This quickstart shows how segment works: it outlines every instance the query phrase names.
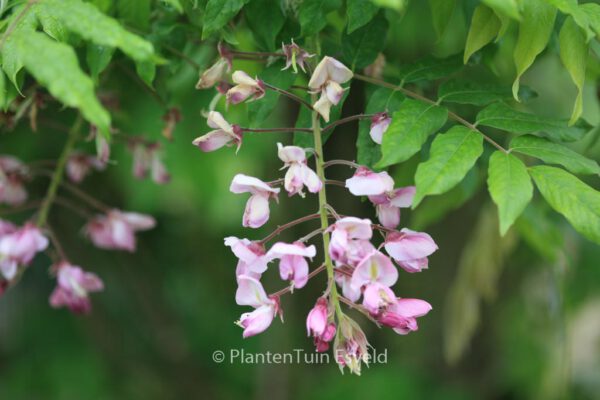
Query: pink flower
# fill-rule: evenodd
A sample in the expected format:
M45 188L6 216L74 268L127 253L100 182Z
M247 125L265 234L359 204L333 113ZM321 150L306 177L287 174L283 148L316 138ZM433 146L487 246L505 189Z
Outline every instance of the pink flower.
M396 301L388 306L386 310L377 317L378 322L386 326L392 327L396 333L403 335L418 330L418 326L416 318L426 315L432 308L430 304L425 301L417 299L397 299Z
M351 284L351 276L353 269L349 270L343 267L339 267L335 269L335 280L337 284L341 287L343 296L347 298L353 302L357 302L361 296L361 292L360 288L355 290Z
M72 265L65 261L56 266L58 271L57 284L49 299L50 304L53 308L68 307L71 312L78 314L86 314L92 309L88 293L102 291L104 287L102 280L96 275L92 273L83 271L80 267Z
M148 143L142 140L134 140L132 145L133 159L133 175L139 179L147 178L146 177L150 171L153 182L159 184L164 184L170 182L170 175L167 171L162 159L161 145L157 142L152 143Z
M378 314L382 310L387 309L389 305L396 302L396 297L392 290L387 286L378 282L367 284L363 293L363 304L370 313L374 315Z
M270 260L267 256L263 245L258 242L252 242L247 239L240 239L232 236L225 238L225 245L230 247L235 256L239 259L236 271L236 275L238 278L242 275L251 277L255 279L259 279L262 273L267 270L267 265Z
M256 308L253 312L243 314L237 324L244 329L243 336L245 338L261 333L269 327L273 319L279 308L277 301L268 297L261 283L253 277L243 275L238 277L238 288L236 292L236 301L238 305L247 305Z
M319 352L325 352L329 347L329 342L334 338L336 331L336 325L332 322L328 324L328 308L327 299L323 297L320 297L313 308L308 314L306 323L308 336L313 336L316 349Z
M48 240L34 224L28 223L20 229L5 223L1 225L4 233L0 235L0 273L8 280L13 279L17 272L18 266L25 266L29 264L37 253L45 250L48 245Z
M27 198L27 192L24 183L27 173L27 168L21 161L14 157L5 155L6 156L0 156L0 204L4 203L11 206L15 206L23 203Z
M332 233L329 248L329 253L332 259L341 263L348 263L349 254L359 252L364 248L365 244L361 242L355 243L356 240L370 240L372 236L371 220L367 219L361 219L353 217L345 217L340 219L330 227Z
M385 171L378 173L376 173L365 167L359 167L356 171L352 178L346 179L346 186L353 195L358 196L367 196L380 195L392 191L394 186L394 181Z
M197 138L192 143L197 146L204 152L208 152L216 150L226 145L237 144L237 150L238 152L242 142L242 129L237 125L230 125L219 112L211 111L208 115L207 122L208 126L215 129Z
M124 212L117 210L111 210L106 214L97 216L88 222L84 229L86 233L97 247L104 249L126 250L132 252L136 250L136 243L135 232L152 229L155 225L155 220L151 216L132 212Z
M284 180L284 187L291 197L298 192L303 198L304 194L302 190L305 185L310 193L316 193L320 191L322 187L322 182L314 171L308 167L305 153L303 149L297 146L284 146L278 142L278 156L284 163L284 168L288 167Z
M372 117L371 122L370 131L369 133L373 141L378 144L382 144L383 136L391 123L391 119L387 112L382 112L377 114Z
M358 290L365 285L377 283L385 286L390 287L396 283L398 276L398 271L389 258L379 251L375 250L363 259L358 265L352 274L351 285L354 290Z
M309 270L308 263L305 258L313 258L316 254L316 249L314 245L306 247L303 243L299 242L288 244L281 242L276 242L267 253L267 258L271 260L276 258L280 260L279 267L280 275L283 280L290 280L294 288L301 288L305 286L308 280L308 274Z
M230 66L227 60L221 57L217 62L203 72L200 76L199 80L196 85L196 89L207 89L212 87L223 79L228 71L230 70Z
M305 67L305 60L314 56L314 54L310 54L306 51L298 46L292 39L291 44L287 45L282 43L282 50L286 58L286 66L281 70L287 70L291 66L294 72L297 73L297 64L301 68L303 72L306 72Z
M393 259L397 261L400 266L408 272L419 272L423 269L428 268L428 261L427 257L439 248L428 233L416 232L405 228L398 232L393 232L387 235L384 246L387 252Z
M322 335L318 336L314 336L314 341L315 347L317 352L326 352L329 348L329 343L334 339L336 332L336 327L335 323L331 322L326 326L324 331Z
M381 224L387 228L394 229L400 224L400 208L406 208L411 207L416 190L415 186L409 186L407 187L399 188L389 192L379 195L369 196L369 200L375 205L378 218Z
M74 151L69 157L66 167L66 173L68 177L73 183L80 183L88 175L91 169L95 169L97 171L105 170L106 164L100 161L98 158L79 151Z
M251 196L247 202L243 218L243 227L257 228L263 225L268 221L270 213L269 204L269 199L274 198L277 202L277 195L281 189L271 187L266 183L256 178L241 174L237 174L233 179L230 187L230 191L237 194L242 193L251 193Z
M341 85L351 79L353 75L349 69L336 59L329 57L324 57L315 69L309 83L309 87L313 93L321 93L319 100L313 106L316 111L328 122L330 118L330 109L332 105L337 105L342 98L344 90Z
M237 104L242 102L252 96L252 100L256 100L262 98L265 93L265 88L264 83L260 80L251 78L249 75L242 71L237 70L232 75L232 81L237 84L226 92L227 103L232 104Z

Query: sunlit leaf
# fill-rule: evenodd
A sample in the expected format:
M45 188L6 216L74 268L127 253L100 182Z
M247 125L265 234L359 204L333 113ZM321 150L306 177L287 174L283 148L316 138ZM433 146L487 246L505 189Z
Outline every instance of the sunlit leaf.
M498 34L502 23L493 10L485 5L481 4L474 11L464 50L463 63L467 63L471 55L492 41Z
M569 73L578 91L569 124L575 123L582 113L583 107L583 89L585 81L585 75L588 52L588 47L585 35L579 26L576 25L572 17L568 17L565 21L561 29L559 37L560 51L560 57L562 62Z

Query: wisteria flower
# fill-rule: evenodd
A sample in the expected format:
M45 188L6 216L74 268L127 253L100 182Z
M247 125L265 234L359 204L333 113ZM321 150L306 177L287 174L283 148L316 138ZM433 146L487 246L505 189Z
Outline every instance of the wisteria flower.
M335 337L336 327L333 322L328 322L329 318L329 314L327 300L325 297L320 297L313 308L309 313L306 320L308 336L313 336L316 349L319 352L327 351L329 347L329 343Z
M337 60L331 57L325 56L317 66L309 82L309 87L313 93L321 93L319 100L313 106L316 111L321 115L326 122L329 122L330 116L330 110L332 105L337 105L341 99L345 89L340 85L352 79L353 72Z
M303 188L305 185L310 193L318 193L322 188L322 182L314 171L308 167L305 152L301 147L295 146L284 146L278 142L278 156L284 163L284 168L288 167L284 180L284 187L290 196L297 193L304 197Z
M237 70L232 75L232 81L237 84L226 92L227 103L232 104L237 104L242 102L251 97L251 100L256 100L262 98L265 93L265 85L261 80L252 78L244 72Z
M11 206L15 206L23 203L27 198L27 192L24 183L27 172L27 168L21 161L14 157L6 155L0 156L0 204L4 203Z
M117 210L111 210L104 215L99 215L90 220L84 229L87 234L95 246L104 249L125 250L130 252L134 252L136 248L136 240L135 233L139 231L143 231L151 229L155 226L155 220L151 216L143 214L131 212L125 212Z
M344 367L348 367L352 373L360 375L362 362L368 363L368 348L369 344L364 333L358 324L350 318L344 315L339 322L339 332L334 341L334 354L340 370L343 372Z
M207 69L201 74L199 79L196 85L196 89L207 89L212 87L223 79L228 71L230 70L230 66L227 60L221 57L217 62Z
M418 299L397 299L396 301L388 305L386 310L377 317L378 322L393 329L397 334L405 335L413 331L419 330L416 318L426 315L432 308L428 302Z
M88 294L94 292L102 291L104 287L102 280L97 275L83 270L78 266L72 265L65 261L55 266L58 271L57 278L57 285L50 297L49 301L51 306L55 308L66 307L72 312L78 314L83 314L88 313L91 309L91 303Z
M309 267L306 258L313 258L316 254L316 249L314 245L306 246L300 242L289 244L281 242L277 242L268 250L267 257L270 259L280 259L279 266L280 275L283 280L290 280L294 288L301 288L305 286L308 280Z
M373 315L378 314L382 309L385 310L391 304L396 302L396 296L389 287L379 282L366 284L363 294L363 306Z
M246 305L256 308L253 312L242 314L237 324L244 329L243 336L245 338L259 334L266 330L272 322L276 314L279 310L279 306L277 301L268 297L261 283L253 277L243 275L238 277L238 288L236 292L236 303L239 305Z
M133 156L133 174L136 178L141 179L146 178L149 172L154 183L163 184L170 182L170 176L163 162L162 157L161 145L157 142L149 143L139 140L133 142L132 148Z
M19 266L26 266L30 264L36 254L46 249L48 245L48 240L36 226L29 222L21 228L17 228L13 225L8 223L3 223L2 228L3 232L0 235L0 272L8 281L15 277Z
M392 232L387 235L384 246L386 251L402 268L408 272L419 272L423 269L428 268L428 257L439 248L428 233L413 231L405 228L398 232Z
M347 179L345 185L354 196L365 196L380 195L393 190L394 182L387 172L383 171L383 172L376 173L365 167L359 167L351 178Z
M354 217L345 217L340 219L330 227L331 235L331 239L329 247L329 253L332 259L341 263L347 263L349 253L351 253L356 249L354 245L360 246L359 249L363 248L365 242L354 242L358 240L362 241L371 239L372 235L372 222L368 219L361 219Z
M208 126L215 129L195 139L192 143L200 148L203 152L210 152L218 149L224 146L233 144L237 145L237 150L238 152L242 142L242 129L237 125L230 125L219 112L211 111L208 115L207 122Z
M416 186L410 186L394 189L393 191L378 195L373 195L369 196L369 200L376 206L376 213L381 224L385 227L390 229L394 229L400 224L400 208L407 208L411 207L416 190Z
M100 161L96 156L92 156L83 152L75 151L69 156L66 167L66 173L68 178L75 183L80 183L90 172L93 169L97 171L105 170L106 164Z
M378 144L382 144L383 136L387 130L391 122L391 118L389 116L387 112L383 112L377 114L372 117L371 121L370 130L369 134L373 141Z
M364 286L377 283L389 287L395 284L398 278L398 271L390 259L382 253L376 250L375 250L361 261L353 272L351 283L353 289L358 290Z
M282 43L282 50L286 58L286 64L282 70L286 70L291 67L296 74L297 72L297 65L301 68L303 72L306 72L305 67L305 60L314 56L314 54L310 54L305 50L299 47L292 39L291 44L287 45Z
M252 193L246 205L242 225L245 227L257 228L263 225L268 221L270 213L269 204L269 199L274 198L277 202L277 196L280 190L279 188L273 188L266 183L256 178L241 174L237 174L234 178L230 186L230 191L237 194L242 193Z
M239 259L236 271L236 275L239 279L240 276L248 276L256 279L260 279L262 273L267 270L267 265L270 260L267 256L264 246L258 242L253 242L247 239L240 239L232 236L225 238L225 246L230 247L235 256Z

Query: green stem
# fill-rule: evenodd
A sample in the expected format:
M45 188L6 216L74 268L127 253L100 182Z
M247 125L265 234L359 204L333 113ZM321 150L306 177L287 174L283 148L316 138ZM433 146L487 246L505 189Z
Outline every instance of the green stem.
M77 140L78 134L82 124L83 120L79 113L76 120L69 132L68 137L53 174L45 197L40 208L37 220L37 224L40 228L46 225L48 214L56 196L58 188L62 181L67 161Z
M320 219L321 223L321 228L323 232L323 245L325 265L327 271L330 303L334 308L339 322L343 315L339 300L339 296L335 282L334 275L334 267L329 254L329 250L330 236L327 230L329 226L328 221L328 217L326 191L326 187L324 183L322 188L318 194ZM312 113L312 125L314 140L315 157L316 167L316 172L321 181L325 183L323 151L319 114L314 110ZM316 95L312 94L313 102L316 102Z

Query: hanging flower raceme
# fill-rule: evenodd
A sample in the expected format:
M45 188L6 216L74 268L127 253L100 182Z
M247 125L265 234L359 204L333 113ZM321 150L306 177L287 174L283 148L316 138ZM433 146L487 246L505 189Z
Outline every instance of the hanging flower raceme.
M24 184L28 171L26 166L19 160L12 156L4 155L0 157L0 204L6 204L11 206L15 206L23 203L27 198L27 192Z
M335 336L336 331L336 327L335 323L329 322L329 312L327 299L324 297L320 297L313 308L308 314L306 322L308 336L313 336L316 349L319 352L326 352L329 348L329 342L331 342Z
M232 236L225 238L224 242L226 246L230 247L235 256L239 259L236 269L236 276L239 280L239 276L248 276L258 280L265 271L270 260L266 253L264 246L258 242L253 242L247 239L240 239Z
M290 45L286 45L282 43L282 50L285 56L286 60L286 64L282 70L286 70L291 67L296 74L297 72L297 65L301 68L303 72L306 72L305 67L305 61L309 58L313 57L315 54L310 54L306 51L295 44L293 38Z
M104 287L102 280L97 275L83 270L78 266L72 265L65 261L60 262L53 269L57 270L57 285L50 297L49 301L51 306L55 308L67 307L72 312L76 314L87 314L91 309L91 303L88 294L94 292L102 291Z
M151 216L143 214L131 212L125 212L118 210L111 210L103 215L99 215L90 220L84 229L86 234L90 238L94 245L102 249L125 250L130 252L134 252L136 248L136 240L135 233L139 231L143 231L151 229L155 226L155 220Z
M151 142L149 143L142 140L133 139L131 143L131 150L133 154L133 175L139 179L144 179L150 174L154 182L158 184L164 184L170 182L170 176L162 160L162 152L160 143L156 142Z
M236 303L239 305L247 305L255 308L254 312L245 313L241 315L240 320L236 322L240 327L244 328L243 337L245 338L259 334L266 330L270 325L276 314L281 312L279 305L277 300L267 297L266 293L262 285L257 279L244 275L238 276L238 288L236 294Z
M31 223L27 223L23 227L19 228L3 220L0 224L0 272L6 280L11 280L16 276L19 267L24 267L30 264L37 253L46 249L48 245L48 240L36 226Z
M331 106L339 103L343 95L345 89L340 85L345 83L351 79L353 75L352 71L336 59L326 56L321 61L314 70L308 85L313 93L320 93L320 98L313 106L316 111L321 115L326 122L329 122Z
M96 156L92 156L86 153L78 151L75 151L69 156L66 167L66 172L68 179L75 183L81 183L85 177L89 174L91 170L101 171L105 169L106 163L101 162Z
M237 174L234 178L230 186L230 191L237 194L242 193L252 193L246 205L242 225L245 227L257 228L263 225L268 221L270 213L269 204L270 199L278 200L277 196L280 190L279 188L273 188L266 183L257 178L241 174Z
M304 149L297 146L284 146L278 142L278 156L284 163L284 168L288 167L284 180L284 186L289 195L291 196L297 193L304 198L303 188L305 185L310 193L318 193L322 188L322 182L314 171L307 166L307 161Z
M301 288L305 286L308 280L309 267L306 258L312 259L316 254L316 249L314 245L306 246L300 242L290 244L279 242L273 245L269 250L267 254L267 258L272 259L280 259L279 266L280 275L283 280L289 280L294 288Z
M400 208L407 208L411 207L416 190L416 186L410 186L406 187L398 188L392 191L377 195L373 195L369 196L369 200L376 206L376 214L382 226L391 229L395 229L400 223Z
M383 136L387 130L391 122L391 118L389 116L387 112L383 112L377 114L372 117L371 121L370 130L369 134L373 141L378 144L382 144Z
M430 236L423 232L416 232L405 228L398 232L391 232L386 237L384 246L386 251L398 264L401 267L408 272L419 272L423 269L428 269L428 257L439 248Z
M232 104L238 104L249 98L252 100L256 100L262 98L265 93L265 85L261 80L252 78L244 72L237 70L232 75L232 81L237 84L226 92L227 103Z
M242 142L242 129L237 125L230 125L223 117L221 113L212 110L208 115L207 122L208 126L215 129L197 138L192 143L197 146L204 152L208 152L216 150L226 145L236 144L238 152Z

